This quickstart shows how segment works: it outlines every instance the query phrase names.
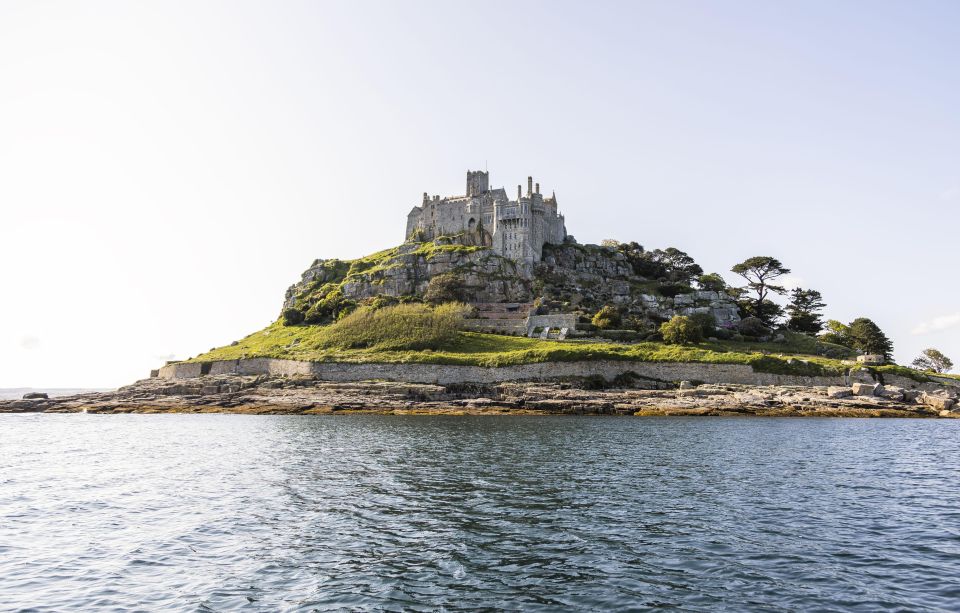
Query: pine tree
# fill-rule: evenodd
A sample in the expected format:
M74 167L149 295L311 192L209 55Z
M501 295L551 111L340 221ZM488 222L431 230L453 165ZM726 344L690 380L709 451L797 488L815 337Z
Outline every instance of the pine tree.
M817 290L807 290L800 288L794 288L791 293L791 301L786 308L789 318L787 325L789 329L799 332L816 335L822 330L824 325L819 312L826 306L822 299L822 295Z

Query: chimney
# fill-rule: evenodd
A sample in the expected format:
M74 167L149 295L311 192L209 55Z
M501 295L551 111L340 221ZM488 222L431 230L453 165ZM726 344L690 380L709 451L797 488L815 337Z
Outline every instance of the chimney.
M532 193L533 181L532 176L528 176L528 189L527 194L528 196L532 195Z
M522 186L520 185L518 185L517 197L518 203L522 195Z
M539 183L536 183L535 186L535 193L539 195L540 193L540 188Z

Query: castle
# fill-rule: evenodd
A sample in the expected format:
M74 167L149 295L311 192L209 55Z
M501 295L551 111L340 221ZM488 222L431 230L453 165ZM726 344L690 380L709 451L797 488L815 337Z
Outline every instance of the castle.
M555 194L546 199L541 195L539 183L533 184L533 177L528 177L526 195L522 195L522 186L517 186L517 200L510 201L504 188L490 189L488 171L466 171L466 195L444 197L423 195L422 205L413 207L407 217L406 240L431 240L441 236L460 236L464 242L491 247L494 252L522 264L530 266L541 260L543 244L561 244L567 237L563 215L558 214Z

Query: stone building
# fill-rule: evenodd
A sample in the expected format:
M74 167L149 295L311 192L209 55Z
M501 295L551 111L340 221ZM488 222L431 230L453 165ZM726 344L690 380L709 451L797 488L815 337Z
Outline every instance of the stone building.
M541 260L543 244L562 244L567 236L563 215L558 214L555 194L545 199L540 192L539 183L534 184L532 177L528 177L526 195L522 190L522 186L518 184L516 200L510 200L504 188L490 189L488 171L467 171L465 195L442 197L424 193L422 203L411 210L407 218L406 239L431 240L441 236L459 236L464 243L490 246L494 252L529 267Z

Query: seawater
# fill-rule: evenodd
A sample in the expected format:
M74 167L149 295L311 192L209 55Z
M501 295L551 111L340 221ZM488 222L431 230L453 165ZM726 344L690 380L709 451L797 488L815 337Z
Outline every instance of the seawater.
M152 415L1 415L0 420L0 609L42 611L111 610L187 611L438 610L483 609L527 610L830 611L960 611L960 421L924 420L663 418Z

